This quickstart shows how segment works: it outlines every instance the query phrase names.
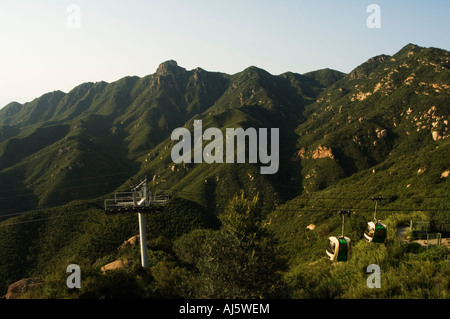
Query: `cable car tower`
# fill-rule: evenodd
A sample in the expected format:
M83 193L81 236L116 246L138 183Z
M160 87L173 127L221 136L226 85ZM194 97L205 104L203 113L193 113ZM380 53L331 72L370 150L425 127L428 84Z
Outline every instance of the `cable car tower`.
M326 252L328 258L333 261L346 261L350 260L351 256L351 242L350 238L349 238L344 235L345 215L350 216L352 212L347 210L342 210L338 212L342 219L342 232L341 236L335 236L329 237L329 240Z
M364 238L369 242L380 243L384 243L387 237L387 226L383 223L377 220L377 214L378 202L380 202L383 200L380 196L378 197L372 197L372 200L376 202L375 203L374 220L368 222L366 229L364 233Z
M146 231L147 227L146 214L158 211L162 211L170 199L172 195L171 191L157 193L152 197L151 192L147 192L147 177L142 182L132 188L130 192L121 192L115 193L115 199L106 199L104 203L106 215L129 213L137 213L138 215L140 239L141 263L143 268L148 268L148 259L146 241Z

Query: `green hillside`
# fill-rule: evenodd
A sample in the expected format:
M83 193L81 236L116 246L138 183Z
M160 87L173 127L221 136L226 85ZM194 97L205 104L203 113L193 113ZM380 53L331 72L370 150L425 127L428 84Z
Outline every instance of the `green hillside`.
M168 61L161 64L156 73L142 78L127 77L113 83L86 83L78 86L68 93L56 92L50 93L23 105L12 104L0 111L0 129L4 136L0 144L0 185L4 194L0 199L0 212L21 211L37 207L53 206L79 199L93 199L113 191L132 176L169 175L170 147L167 140L174 128L192 123L193 119L203 119L205 128L213 126L223 129L227 127L281 127L281 137L289 143L282 143L282 152L292 153L295 149L293 128L298 124L304 107L313 100L325 86L312 76L307 77L292 73L275 76L253 66L235 75L208 72L198 68L189 72L173 61ZM339 78L340 72L325 70L318 73L332 73L331 79ZM23 189L19 198L10 189ZM286 171L278 176L288 173L288 165L283 165ZM165 160L155 160L156 153ZM181 181L177 181L166 186L173 187ZM217 174L213 173L205 178L215 178ZM282 182L288 177L284 176Z
M25 104L11 103L0 111L0 219L0 295L6 294L9 285L23 278L38 278L42 283L24 292L21 297L51 298L274 298L449 298L450 276L448 265L449 251L446 247L423 247L411 241L419 237L400 238L399 232L413 220L430 221L433 232L449 237L450 203L450 148L448 134L450 115L450 59L448 51L409 44L392 56L382 55L371 58L348 74L329 69L300 74L290 72L274 75L254 66L232 75L210 72L198 68L189 71L170 61L162 63L154 74L143 77L127 77L112 83L84 83L67 93L54 91ZM175 128L184 127L193 132L193 120L202 120L203 131L209 128L280 128L280 165L277 174L260 174L260 163L229 164L185 163L175 164L170 155L176 142L169 137ZM149 270L140 267L139 245L119 246L138 232L136 215L104 215L103 199L112 197L116 191L128 191L134 182L149 179L150 192L171 189L174 195L165 211L148 215ZM353 214L346 220L345 232L352 240L352 259L345 263L333 263L324 256L329 236L339 235L342 229L338 210L351 210ZM377 217L388 225L388 240L383 244L367 243L363 238L365 226L373 217L373 196L383 196ZM83 269L83 288L72 290L66 287L66 267L74 262ZM382 289L368 289L366 267L371 264L378 264L383 272ZM127 267L102 274L100 268L116 260L130 261Z

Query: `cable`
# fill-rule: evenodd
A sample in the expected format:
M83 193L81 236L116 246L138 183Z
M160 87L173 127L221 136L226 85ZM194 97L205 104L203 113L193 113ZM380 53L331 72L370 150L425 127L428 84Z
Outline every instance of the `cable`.
M300 199L323 200L355 200L360 201L365 200L369 200L369 198L361 197L322 197L312 196L296 193L290 193L294 196ZM70 190L95 186L104 185L107 183L124 182L128 179L123 180L121 177L120 179L114 179L106 181L102 183L88 183L90 184L83 183L83 185L59 188L59 190ZM76 183L80 183L83 181L91 180L105 177L109 177L122 175L129 174L129 170L128 172L123 171L118 173L112 174L108 174L98 175L76 179L70 182ZM436 196L432 197L430 196L428 197L400 198L395 198L395 200L414 200L435 199L439 199L450 198L450 196ZM11 195L12 196L1 197L2 200L8 199L12 199L21 197L36 196L35 194L31 193L26 194L22 193L21 194ZM0 190L0 194L10 192L16 190L23 190L23 187L16 187L18 188L4 188ZM298 187L289 185L269 182L273 186L280 186L286 188L290 188L295 189ZM190 192L184 189L180 189L180 194L184 195L188 195ZM23 186L29 188L32 184Z
M306 195L308 194L299 194L299 192L291 193L293 195L297 195L296 197L312 199L316 199L345 200L368 200L371 198L365 197L328 197L319 196L321 197ZM131 172L127 171L117 172L119 173L98 175L76 179L71 180L71 182L76 183L81 183L82 181L91 180L107 177L129 174ZM408 200L412 199L416 200L425 199L431 199L450 198L450 196L429 196L427 197L401 198L401 197L396 198L396 200L403 199ZM28 184L22 187L10 188L3 188L0 190L0 194L9 192L17 190L23 190L24 187L27 188L32 187L33 184ZM102 185L104 183L91 183L89 184L84 184L79 186L75 186L59 188L64 190L69 189L82 188L92 186ZM297 189L297 186L287 185L286 184L276 183L268 181L271 186L275 186L294 189ZM15 195L1 198L6 199L24 196L28 196L30 194L22 194L20 195ZM116 179L104 181L111 183L111 182L120 181L126 182L128 179L123 180L122 178L120 179ZM184 188L179 190L185 192ZM172 188L174 191L178 191L176 189ZM384 196L389 197L388 194Z
M321 207L307 208L303 207L299 209L277 208L271 212L295 212L299 213L304 212L312 212L335 211L342 210L342 207ZM86 211L81 213L77 213L52 217L34 219L30 220L13 223L0 223L0 227L5 227L10 226L41 221L50 220L58 218L68 217L80 215L87 213ZM440 209L383 209L383 211L396 212L394 211L407 212L436 212L443 211ZM374 209L363 208L365 209L359 208L345 207L349 210L355 212L357 211L362 212L372 212ZM31 212L47 211L53 208L47 208L45 209L30 211Z
M335 211L340 209L344 206L353 211L362 211L366 212L373 211L373 208L359 207L352 207L352 205L326 206L320 206L314 205L310 207L305 207L303 203L297 203L287 202L283 204L284 208L276 208L272 211L282 211L289 212L293 211L297 212L316 211ZM337 200L360 201L372 201L372 198L368 197L334 197L314 196L303 194L293 199L294 200ZM413 211L432 212L442 211L442 209L430 208L405 209L381 208L379 210L392 212L399 211L409 212ZM0 215L0 218L5 217L9 217L21 215L26 213L49 210L60 206L54 206L17 213L15 213ZM177 189L176 187L171 189L178 193L175 195L188 195L186 196L198 195L203 196L205 193L190 191L183 188ZM403 198L395 196L395 200L409 200L432 199L439 199L450 198L450 196L411 197ZM120 173L100 175L78 179L78 181L94 179L96 178L123 175L129 173L121 172ZM86 184L77 186L65 187L64 190L82 188L91 186L104 185L104 183L91 183L86 185ZM60 201L55 201L47 204L64 204L68 202L65 199ZM19 195L1 198L3 199L27 196L26 194ZM287 207L299 207L292 210ZM126 180L121 179L119 180L125 182ZM290 185L282 185L288 187ZM42 221L46 219L38 219Z
M345 198L337 197L315 197L301 198L302 197L293 200L303 200L301 199L310 200L340 200L363 201L371 201L371 198L353 198L349 197ZM204 193L191 191L181 190L180 192L176 192L176 190L174 190L178 196L187 195L204 195ZM294 206L304 208L304 204L298 203L287 202L281 205L288 206ZM427 211L431 211L440 210L437 208L433 208L431 209L396 209L394 210L400 211L404 210L417 211L423 210ZM396 200L416 200L421 198L415 197L410 198L396 198ZM320 207L322 209L327 209L331 210L333 209L337 209L337 207L326 206L326 207L316 205L316 207ZM55 201L48 204L60 204L67 203L66 199L59 201ZM17 215L22 213L12 213L10 214L6 214L0 215L0 217L4 217ZM65 189L73 189L81 187L88 187L86 186L72 186ZM355 209L363 210L367 210L369 208L363 207L356 207ZM97 183L95 184L90 184L87 186L103 185L103 183ZM446 197L432 197L435 198L448 198ZM393 211L394 209L387 209ZM344 205L340 205L341 208ZM52 208L51 206L47 208ZM31 209L31 207L27 209Z
M124 173L108 174L102 175L98 175L76 179L72 179L71 182L74 183L80 183L85 180L93 180L102 178L115 176L129 174L129 172L122 172ZM13 198L16 196L2 197L1 196L2 193L8 193L14 191L20 191L24 189L25 188L29 188L33 185L31 184L27 184L29 185L24 185L23 187L11 188L3 188L0 192L0 196L2 199L9 198ZM57 189L70 189L74 187L85 187L99 185L99 183L94 184L90 183L92 184L84 184L79 186L65 187L60 187ZM121 179L114 179L105 181L105 183L107 182L112 183L110 182L121 181L125 182L122 177ZM27 194L26 194L22 196L27 196Z
M373 209L365 208L363 209L359 208L345 207L339 206L341 207L328 207L312 208L292 209L276 208L273 212L297 212L320 211L320 212L327 211L336 211L345 209L346 210L350 210L356 212L373 212ZM450 214L450 210L432 209L384 209L379 211L384 212L449 212Z
M17 225L22 224L35 222L40 221L50 220L59 218L75 216L87 213L88 212L83 212L81 213L77 213L66 215L64 215L52 217L43 218L35 219L24 221L13 223L0 223L0 227L4 227Z

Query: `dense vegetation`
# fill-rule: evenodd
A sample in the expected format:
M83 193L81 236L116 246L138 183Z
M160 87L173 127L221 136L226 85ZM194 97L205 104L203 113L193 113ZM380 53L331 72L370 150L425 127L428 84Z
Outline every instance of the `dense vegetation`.
M370 59L348 74L326 69L300 75L289 72L276 76L253 66L233 75L208 72L199 68L188 72L171 60L161 64L156 73L142 78L128 77L113 83L84 83L68 93L52 92L23 105L12 103L0 110L0 219L0 295L5 295L9 285L23 278L41 278L43 283L27 290L21 297L45 298L449 298L450 279L449 252L445 247L423 246L400 237L397 232L414 220L432 221L431 231L449 235L450 197L450 141L448 137L450 85L449 52L434 48L423 48L409 44L393 56L382 55ZM193 119L203 119L203 128L252 127L280 127L280 169L275 175L260 175L259 164L173 164L170 154L174 144L169 135L174 128L184 126L192 130ZM148 247L150 268L144 270L140 265L139 245L120 245L139 232L136 215L104 215L102 203L116 191L129 190L133 182L146 177L152 193L169 188L175 195L164 211L148 215ZM346 208L353 212L346 222L345 233L353 242L352 259L345 263L332 263L324 256L328 237L340 234L341 221L336 212ZM370 244L362 239L365 226L373 216L372 196L383 196L378 217L389 226L386 244ZM68 289L66 266L75 263L82 269L82 289ZM381 267L381 289L369 289L367 267L375 263ZM131 261L126 268L102 272L101 267L116 260Z
M25 231L26 219L22 217L21 224L2 227L2 243L7 244L2 260L12 261L13 256L27 263L13 269L5 269L6 264L2 264L2 273L43 278L44 283L26 291L22 298L374 298L449 298L450 272L448 265L449 251L444 247L422 247L417 244L403 242L395 232L390 232L386 244L372 244L360 239L366 219L352 216L347 224L346 232L354 241L352 259L345 263L332 263L325 256L326 237L332 227L340 228L338 220L332 220L313 231L305 230L291 240L279 239L268 225L268 220L262 216L257 197L251 198L236 195L224 212L219 215L220 227L205 224L172 231L172 237L152 235L148 241L149 269L141 269L139 245L130 245L118 250L124 239L136 233L136 216L106 216L96 208L73 204L66 207L65 216L48 212L45 221L33 221L40 224L37 235ZM82 272L82 289L70 289L65 285L67 277L66 266L73 263L80 265ZM367 267L374 263L381 267L381 289L371 289L367 288ZM99 269L113 260L132 260L130 267L103 272ZM412 218L410 214L395 214L385 220L390 230ZM179 220L171 218L171 223L198 219L193 216L179 216ZM41 236L38 248L29 240L30 236ZM311 218L296 223L295 227L303 230L304 226ZM294 230L286 229L285 237ZM16 242L22 242L19 250ZM11 236L21 234L22 238ZM48 252L58 252L51 256ZM30 268L36 270L27 273Z

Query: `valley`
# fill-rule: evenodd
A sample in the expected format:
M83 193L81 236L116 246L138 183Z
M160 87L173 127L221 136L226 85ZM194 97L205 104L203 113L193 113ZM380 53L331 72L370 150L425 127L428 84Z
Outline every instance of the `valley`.
M66 93L59 91L50 92L24 104L12 102L0 110L0 295L6 295L10 285L24 278L33 278L42 283L27 290L18 297L47 298L250 298L327 299L384 298L449 298L448 242L450 213L450 141L449 136L450 106L450 53L442 49L408 44L393 55L371 57L347 74L331 69L323 69L303 74L290 72L274 75L253 65L233 75L197 69L187 70L172 60L161 63L155 73L142 77L126 77L114 82L83 83ZM139 232L135 214L105 215L103 201L118 192L127 192L145 177L151 194L171 189L173 196L164 211L147 215L149 269L140 268L139 245L119 246ZM352 258L348 262L332 263L325 255L328 239L341 233L340 209L352 211L346 222L346 236L352 239ZM429 221L433 226L429 233L441 233L444 244L438 247L423 247L414 243L415 238L404 240L397 235L397 230L408 226L411 220ZM245 160L227 161L224 140L228 129L255 137L265 132L267 148L261 152L261 138L250 143ZM373 196L383 196L377 217L387 225L388 236L384 244L366 243L363 230L373 217ZM83 275L82 289L67 289L65 268L71 264L80 265ZM372 264L380 265L383 278L380 289L367 289L365 268ZM102 274L101 267L119 260L126 266ZM181 141L173 137L177 129L187 137ZM201 122L200 135L194 128ZM174 160L173 152L184 155Z

